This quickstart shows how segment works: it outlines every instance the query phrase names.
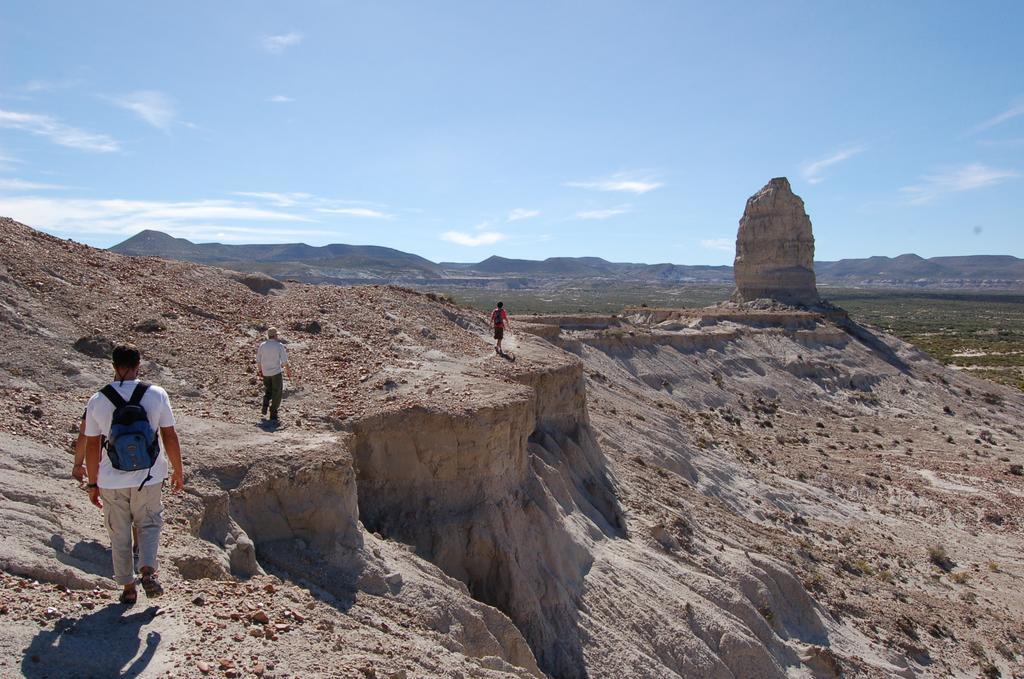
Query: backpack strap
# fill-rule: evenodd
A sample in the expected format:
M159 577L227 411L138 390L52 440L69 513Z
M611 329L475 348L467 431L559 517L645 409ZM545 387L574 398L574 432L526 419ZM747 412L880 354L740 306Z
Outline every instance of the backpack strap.
M140 405L141 400L150 386L149 383L139 382L136 386L128 402L131 405Z
M99 393L103 394L114 406L116 410L128 404L110 383L101 389Z

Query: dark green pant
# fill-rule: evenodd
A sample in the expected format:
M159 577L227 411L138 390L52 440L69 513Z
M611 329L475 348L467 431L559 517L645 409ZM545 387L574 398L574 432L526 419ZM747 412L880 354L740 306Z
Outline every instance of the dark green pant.
M263 381L265 390L262 408L262 412L266 414L269 405L271 418L277 418L278 411L282 397L283 387L283 373L272 376L264 376Z

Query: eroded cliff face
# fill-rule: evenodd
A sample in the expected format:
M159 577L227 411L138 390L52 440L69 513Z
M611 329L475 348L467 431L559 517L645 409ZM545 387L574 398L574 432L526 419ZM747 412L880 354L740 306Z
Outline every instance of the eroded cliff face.
M455 414L422 410L393 412L357 422L354 429L354 450L361 519L368 530L413 546L416 553L467 585L470 595L505 612L526 638L541 669L555 677L587 677L579 620L579 600L596 542L623 536L624 522L604 460L587 422L582 367L577 361L562 361L562 367L519 374L515 381L528 386L509 386L499 405Z
M683 630L674 633L684 661L658 644L640 644L634 666L655 662L684 676L727 676L719 661L735 676L771 676L800 669L818 676L859 673L871 676L916 676L936 668L993 667L1007 674L1016 660L962 656L973 623L959 628L957 645L917 631L936 625L946 630L963 603L962 592L939 583L928 556L938 543L958 552L965 570L985 561L994 547L1004 560L1007 545L1020 543L1018 531L1007 532L979 516L1002 519L1019 500L1006 463L1024 452L1019 424L1021 396L949 371L913 347L848 319L841 311L754 310L727 304L703 310L629 310L598 328L564 329L556 341L580 355L586 368L590 419L615 470L633 541L645 537L676 562L666 567L677 586L656 593L653 610L679 612L656 624L664 633L683 619L702 621L693 630L696 639L730 640L731 648L710 640L704 650ZM1010 643L1021 600L997 610L970 596L973 620L987 619L986 631ZM618 582L628 573L649 587L626 586L631 592L656 590L662 562L650 552L646 561L616 562ZM597 564L587 579L591 595L602 586ZM976 586L994 593L1000 587L988 574ZM743 621L739 628L722 622L721 610ZM600 664L627 668L618 658L602 655ZM973 437L973 450L964 450L962 436ZM534 316L530 322L542 327L550 319ZM652 469L663 481L647 484ZM708 577L705 585L694 581L697 572ZM692 612L710 603L707 616ZM689 608L673 601L681 593Z
M794 194L787 179L782 177L773 179L757 193L749 198L739 223L734 264L734 273L737 289L734 297L738 302L766 298L787 304L810 306L819 301L814 272L814 241L811 222L805 211L802 199Z

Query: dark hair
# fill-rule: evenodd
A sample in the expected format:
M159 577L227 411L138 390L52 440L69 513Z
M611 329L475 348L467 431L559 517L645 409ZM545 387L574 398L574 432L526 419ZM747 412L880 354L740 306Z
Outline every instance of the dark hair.
M141 359L141 352L133 345L117 345L112 352L112 361L115 368L129 369L139 366Z
M503 302L500 301L496 303L498 308L503 308Z

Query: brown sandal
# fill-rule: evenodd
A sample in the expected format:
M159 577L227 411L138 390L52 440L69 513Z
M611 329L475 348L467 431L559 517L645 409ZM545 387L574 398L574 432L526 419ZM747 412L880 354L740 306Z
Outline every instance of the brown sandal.
M137 601L138 594L135 588L128 590L123 590L119 598L119 602L125 605L130 606L134 605Z
M153 598L158 597L165 592L157 578L155 573L150 572L142 575L140 581L147 598Z

